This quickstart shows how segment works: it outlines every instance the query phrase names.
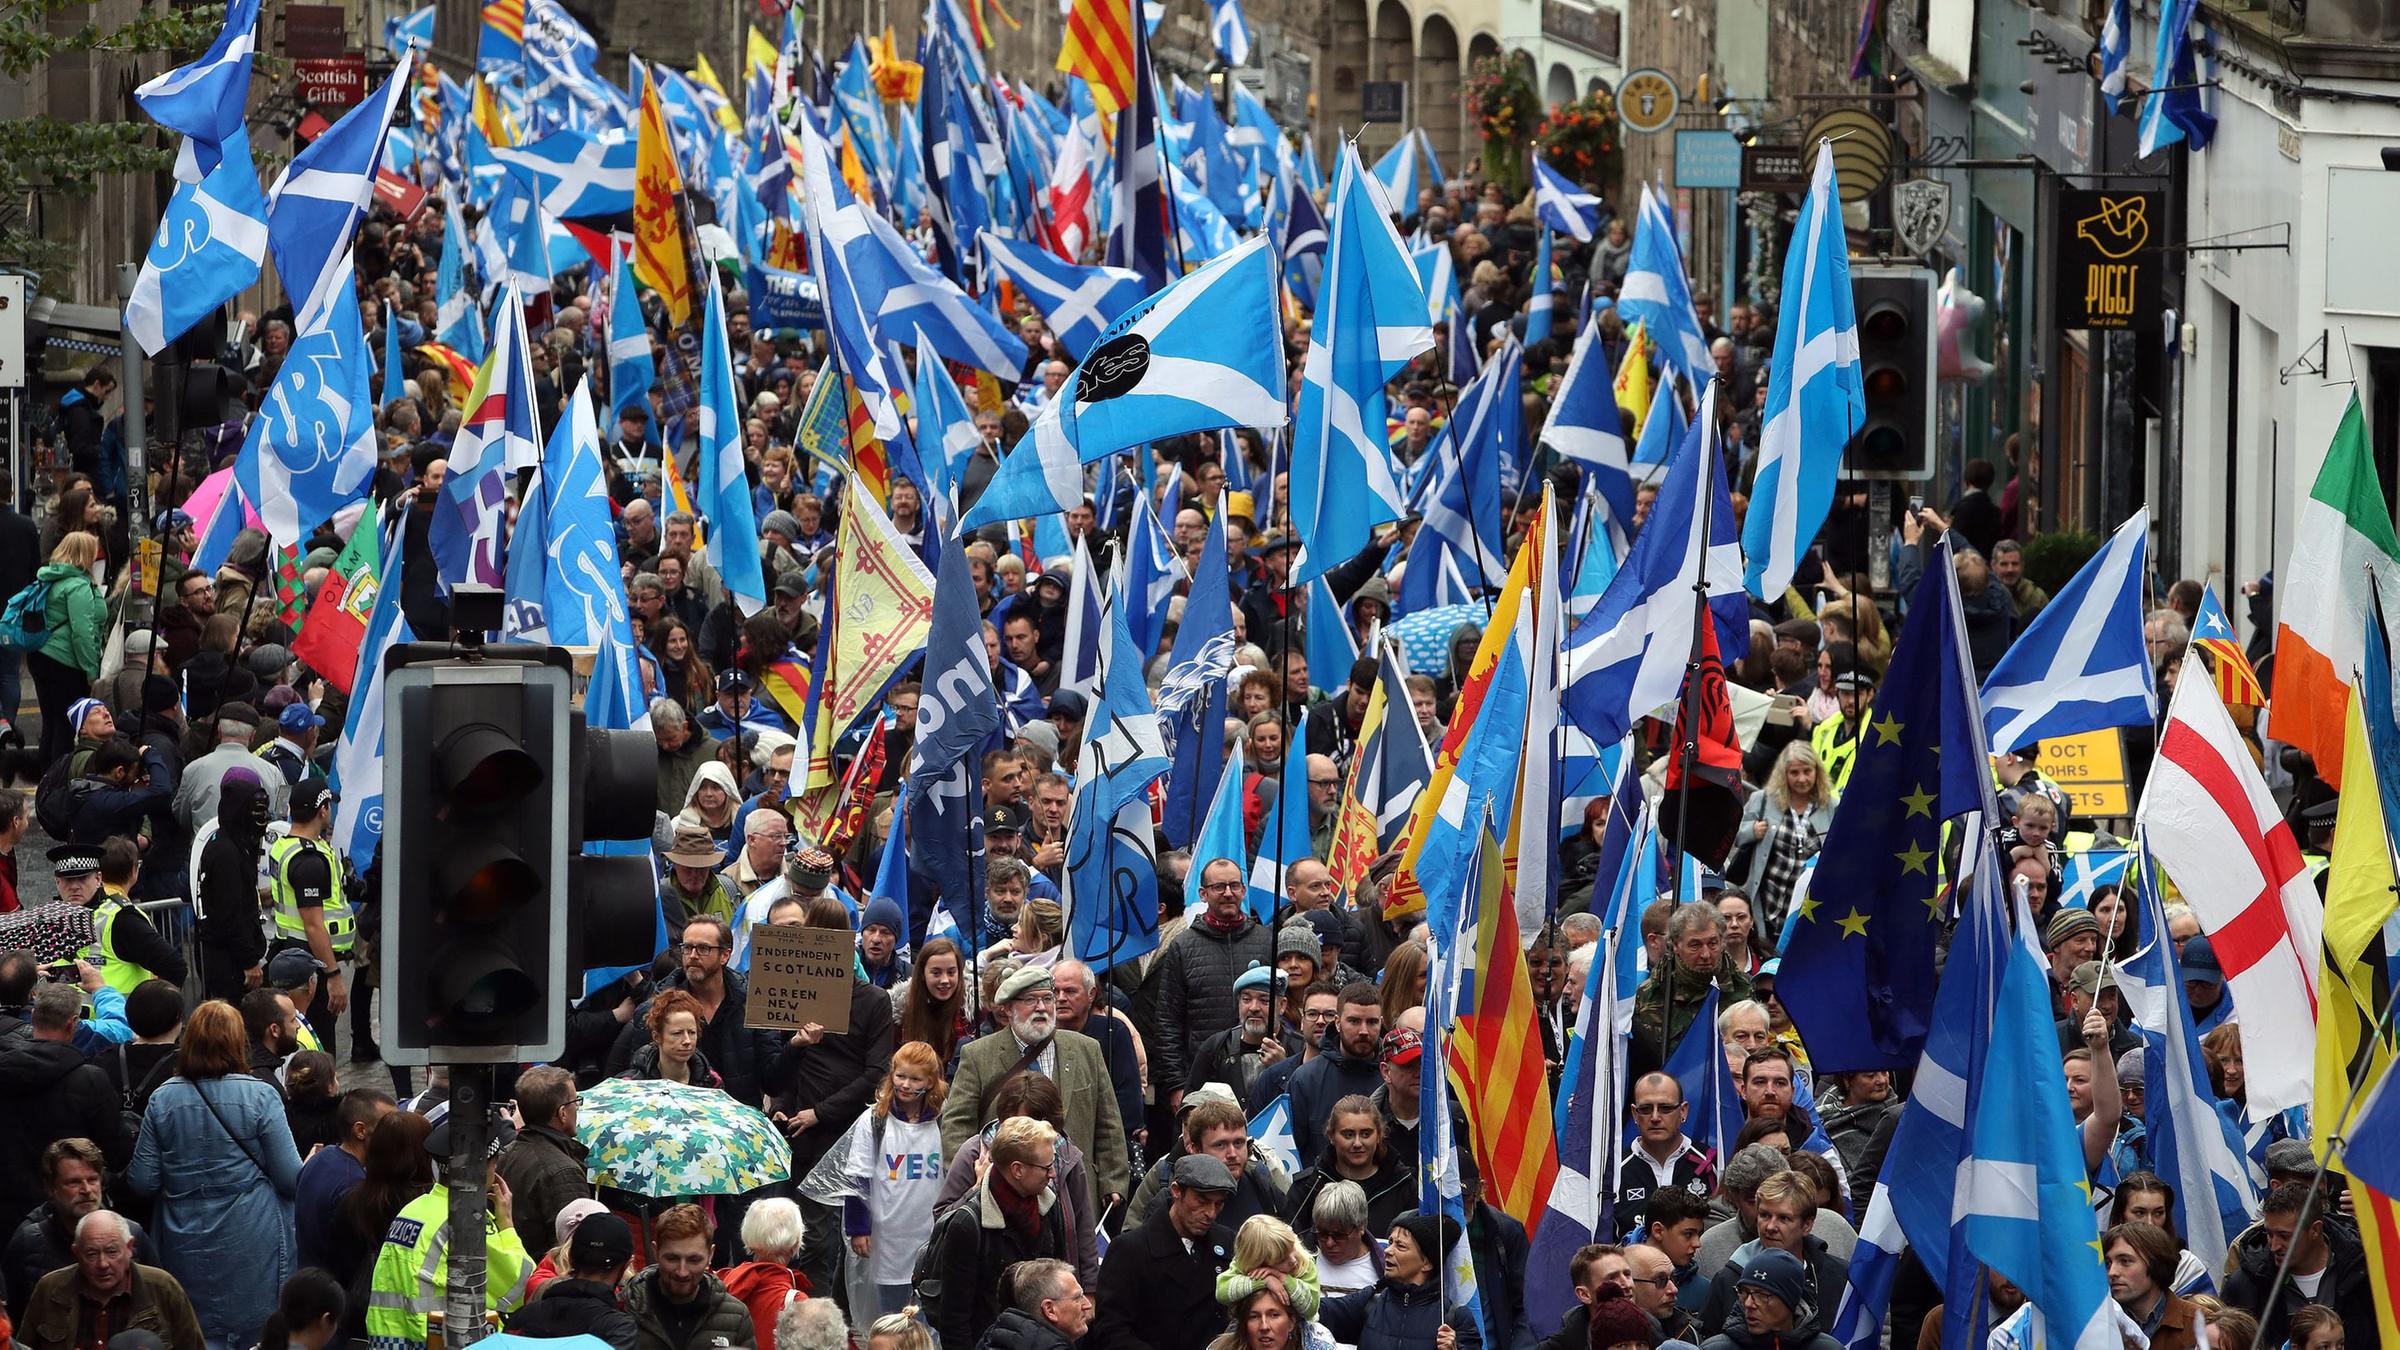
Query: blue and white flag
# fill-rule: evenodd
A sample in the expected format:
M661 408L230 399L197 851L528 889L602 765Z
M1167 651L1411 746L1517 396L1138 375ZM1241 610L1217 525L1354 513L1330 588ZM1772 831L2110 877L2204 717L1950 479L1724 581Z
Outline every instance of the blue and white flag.
M1167 170L1176 219L1178 247L1185 266L1220 256L1236 245L1238 237L1232 225L1218 205L1211 200L1201 185L1178 164L1168 163Z
M711 278L707 286L697 423L699 450L696 462L694 506L708 523L706 556L744 618L756 613L766 605L767 590L762 573L754 496L748 483L741 399L732 366L722 290Z
M1170 601L1189 576L1176 553L1158 512L1152 507L1147 494L1138 494L1134 517L1127 535L1124 560L1127 603L1126 623L1135 649L1146 663L1157 652L1165 627Z
M1250 1119L1248 1133L1251 1143L1281 1165L1289 1175L1297 1178L1307 1170L1299 1158L1292 1123L1289 1095L1281 1093Z
M1616 1167L1624 1152L1613 1124L1627 1091L1624 1038L1616 1030L1616 985L1613 976L1619 943L1616 932L1604 930L1589 968L1574 1030L1566 1049L1558 1096L1554 1109L1559 1167L1526 1265L1525 1290L1529 1320L1547 1327L1578 1303L1568 1272L1575 1252L1588 1243L1612 1241L1617 1234L1612 1201L1618 1190Z
M1227 66L1239 67L1248 65L1252 42L1251 32L1239 0L1210 0L1212 12L1210 28L1217 52Z
M2216 120L2201 101L2190 29L2199 16L2198 0L2163 0L2152 67L2152 87L2167 91L2142 94L2137 117L2139 154L2145 157L2178 142L2187 142L2193 151L2204 149L2212 138Z
M1420 186L1420 177L1417 159L1417 134L1412 130L1403 133L1399 140L1376 162L1371 171L1392 203L1403 216L1414 215ZM1345 156L1356 156L1355 142L1345 143Z
M1326 223L1313 197L1305 190L1294 190L1291 175L1278 175L1278 193L1287 201L1280 244L1285 284L1298 303L1313 314L1318 306L1329 239Z
M363 499L372 483L377 457L371 363L354 284L350 251L345 247L316 302L298 314L296 336L250 427L235 463L235 477L277 546L294 545L343 506Z
M1534 193L1537 220L1549 229L1565 234L1579 243L1592 243L1599 225L1601 202L1599 196L1581 191L1537 154L1533 157Z
M1669 376L1660 378L1655 386L1650 409L1644 419L1632 456L1632 463L1646 466L1670 463L1690 432L1676 380Z
M466 268L469 246L462 211L445 211L443 249L437 272L437 302L436 339L479 366L488 353L488 343L476 292L468 286ZM644 334L643 360L648 361L647 338ZM614 370L612 365L612 393L616 387Z
M1324 575L1308 582L1303 643L1314 687L1332 693L1343 689L1360 654L1356 637Z
M914 738L904 789L911 869L931 891L933 903L911 907L912 938L922 940L937 905L961 933L979 933L984 868L980 748L1001 727L1002 717L982 636L983 622L964 545L954 539L944 543L937 570L932 624L929 634Z
M1647 522L1600 602L1568 637L1567 711L1597 744L1617 741L1642 717L1677 697L1693 649L1694 587L1705 580L1722 659L1730 665L1748 652L1748 602L1741 583L1741 561L1716 435L1714 382L1703 395L1700 416L1666 475Z
M1038 312L1072 358L1079 361L1087 357L1108 327L1149 293L1140 275L1126 269L1072 265L1041 246L1005 239L988 231L979 236L985 262L1011 281Z
M927 204L943 272L963 285L972 281L972 240L992 222L992 204L987 175L975 138L972 88L959 72L959 51L972 43L928 41L918 112L928 190Z
M1085 496L1083 464L1166 437L1228 426L1279 427L1286 421L1283 354L1272 257L1263 238L1254 238L1129 310L1115 322L1002 462L974 507L962 517L962 530L1008 519L1065 512Z
M1226 721L1229 677L1235 652L1226 535L1228 513L1221 499L1213 512L1169 658L1168 669L1155 698L1173 755L1161 831L1171 847L1187 847L1202 832L1201 817L1219 791L1220 780L1229 777L1235 782L1232 825L1237 853L1243 840L1238 771L1228 773L1222 728ZM1198 877L1199 858L1195 857L1191 876ZM1237 859L1247 876L1247 857Z
M420 9L387 17L385 21L385 37L387 50L396 51L410 45L430 49L434 40L437 5L427 5Z
M1991 1022L1979 1107L1968 1116L1969 1156L1958 1183L1967 1247L1977 1259L2015 1283L2048 1324L2050 1345L2081 1350L2120 1350L2114 1303L2095 1245L2096 1232L2080 1134L2070 1111L2064 1082L2057 1070L2058 1052L2047 963L2028 905L2016 905L2018 933L2008 952Z
M1474 956L1483 867L1500 856L1497 845L1483 846L1491 836L1492 818L1488 813L1472 826L1462 898L1454 898L1455 921L1436 927L1428 970L1425 1028L1420 1062L1436 1065L1436 1072L1420 1072L1418 1212L1444 1215L1457 1222L1459 1234L1442 1257L1441 1306L1463 1310L1479 1330L1484 1321L1464 1209L1460 1151L1472 1142L1461 1138L1450 1097L1448 1035L1475 975Z
M1556 298L1553 288L1552 263L1552 229L1540 228L1535 260L1528 281L1530 293L1527 300L1523 342L1528 345L1549 339L1552 333Z
M941 357L990 372L1009 384L1020 378L1027 360L1027 347L1012 329L920 257L904 237L881 216L861 206L856 208L868 229L842 245L853 281L876 300L876 330L894 340L912 332L928 339Z
M2130 849L2091 847L2065 855L2058 903L2063 908L2090 909L2097 893L2102 887L2120 887L2126 882L2134 856Z
M1291 865L1312 856L1306 739L1300 726L1286 728L1283 763L1279 766L1261 764L1262 771L1276 770L1276 796L1265 805L1262 827L1248 875L1246 907L1253 917L1266 924L1283 904L1286 876Z
M183 136L173 173L177 186L167 205L125 311L124 322L147 354L154 355L257 279L268 247L266 202L260 192L244 120L256 39L259 0L232 0L218 37L200 58L143 83L134 94L151 119Z
M501 285L493 311L494 347L462 409L466 416L455 438L428 537L445 588L462 582L498 586L504 583L505 511L508 488L518 470L538 463L541 445L522 301L513 286Z
M2017 637L1985 681L1981 694L1992 751L2001 754L2037 740L2155 722L2157 711L2155 676L2144 639L2142 597L2147 578L2146 545L2149 520L2147 507L2137 510Z
M1565 372L1553 391L1550 419L1541 432L1540 441L1581 466L1604 498L1614 524L1620 530L1630 527L1635 504L1623 416L1614 398L1614 372L1599 331L1596 312L1585 324Z
M2229 1243L2257 1217L2260 1197L2248 1169L2241 1132L2214 1092L2200 1049L2175 946L2155 882L2156 866L2144 865L2138 886L2140 948L2117 970L2124 1001L2143 1040L2147 1088L2144 1101L2145 1141L2153 1170L2173 1189L2175 1230L2212 1275L2223 1269Z
M2099 88L2111 116L2119 114L2127 85L2127 65L2132 38L2132 0L2108 0L2097 48L2100 71Z
M637 148L636 137L621 129L590 133L563 128L521 146L493 146L492 154L532 189L542 210L553 217L568 218L617 215L633 210Z
M1465 564L1471 583L1495 589L1506 582L1509 565L1505 536L1506 502L1504 490L1510 447L1522 441L1522 361L1511 337L1504 344L1501 354L1459 395L1456 407L1435 444L1437 476L1420 502L1424 530L1439 535Z
M1456 321L1461 301L1452 255L1446 241L1410 248L1411 256L1425 289L1429 322L1436 324Z
M877 306L868 279L853 273L850 249L863 241L874 250L866 217L831 168L834 154L811 116L798 117L803 145L802 180L811 268L818 281L824 307L826 329L843 374L851 380L871 416L878 438L889 440L902 435L904 428L894 395L901 383L876 336Z
M375 405L380 408L401 395L404 364L396 307L388 301L383 319L384 351L379 370L380 383Z
M647 407L647 394L656 382L656 369L651 348L652 340L634 283L631 247L620 248L612 271L607 350L611 421L615 422L629 406Z
M284 291L304 310L332 284L337 269L347 274L350 244L372 198L376 168L393 115L412 83L416 52L410 48L377 94L356 106L291 160L269 194L269 244Z
M981 439L962 393L928 340L920 333L916 345L918 356L915 370L914 409L917 419L916 436L920 459L939 496L954 504L967 467Z
M1064 641L1058 664L1057 688L1088 696L1099 687L1101 668L1101 646L1106 634L1107 616L1103 602L1106 584L1091 559L1087 545L1088 535L1076 537L1072 546Z
M1291 445L1289 496L1294 531L1301 548L1292 563L1291 582L1302 585L1363 551L1377 526L1401 519L1405 511L1386 439L1387 383L1433 343L1423 282L1391 219L1392 209L1380 184L1365 173L1352 143L1341 150L1325 274L1305 362Z
M1220 860L1233 863L1246 880L1252 868L1244 816L1245 749L1239 742L1235 743L1212 795L1199 799L1206 812L1190 843L1191 859L1185 888L1187 913L1195 914L1205 907L1198 889L1207 867Z
M1714 374L1713 362L1693 304L1687 273L1665 205L1644 182L1626 274L1619 289L1616 307L1627 326L1642 321L1666 364L1684 376L1696 389Z
M1132 35L1134 51L1134 97L1115 115L1113 178L1104 260L1108 265L1136 271L1153 293L1165 289L1182 268L1175 250L1175 208L1170 196L1148 33L1138 28Z
M1820 142L1810 188L1800 207L1783 273L1783 289L1755 481L1745 522L1746 580L1752 594L1771 599L1782 596L1830 510L1844 450L1864 418L1864 398L1847 251L1831 143Z
M361 873L373 865L382 830L384 789L384 654L394 644L416 640L402 612L404 550L399 527L383 540L380 579L362 643L345 719L335 751L331 780L338 794L331 841ZM374 529L373 519L362 516L354 528ZM229 486L226 495L229 500L238 494Z
M1075 776L1075 797L1060 890L1067 923L1066 952L1099 973L1156 949L1159 943L1155 851L1146 789L1171 767L1143 674L1145 662L1134 646L1125 620L1129 598L1120 591L1109 598L1099 692L1092 702Z

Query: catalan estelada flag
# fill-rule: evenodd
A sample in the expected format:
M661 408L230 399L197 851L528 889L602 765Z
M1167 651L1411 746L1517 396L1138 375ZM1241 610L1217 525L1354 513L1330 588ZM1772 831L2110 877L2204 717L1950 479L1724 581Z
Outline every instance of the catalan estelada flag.
M1547 1201L1559 1166L1547 1068L1515 913L1505 880L1507 870L1488 815L1478 831L1473 904L1473 967L1465 973L1447 1042L1449 1071L1469 1120L1486 1202L1525 1219L1529 1237L1547 1210Z
M1138 0L1074 0L1067 16L1057 70L1082 76L1090 88L1095 106L1106 119L1133 102L1135 61L1132 24L1139 22Z
M463 399L474 384L477 374L477 365L444 343L424 343L417 348L419 354L430 357L440 363L450 389L450 397L455 402Z
M634 260L637 280L658 292L674 325L680 326L691 321L694 303L691 270L681 215L682 182L668 124L653 80L644 69L640 97L634 226L635 243Z
M2205 586L2193 629L2192 643L2207 654L2219 695L2228 707L2265 707L2266 695L2255 668L2236 639L2228 617L2212 586Z

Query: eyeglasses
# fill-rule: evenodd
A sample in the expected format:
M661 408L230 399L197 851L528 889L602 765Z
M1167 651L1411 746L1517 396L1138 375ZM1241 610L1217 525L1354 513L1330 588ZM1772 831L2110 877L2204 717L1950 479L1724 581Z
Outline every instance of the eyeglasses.
M1641 1116L1665 1116L1683 1108L1686 1103L1678 1102L1671 1104L1647 1103L1636 1103L1631 1108L1634 1115Z
M1239 880L1234 881L1211 883L1203 882L1200 887L1202 893L1224 894L1238 891L1244 888L1245 883Z
M683 943L677 945L677 952L688 954L729 953L730 946L695 943Z
M1321 779L1311 778L1308 781L1310 786L1336 786L1339 782L1338 778Z
M787 768L769 768L760 771L762 777L772 779L788 779L791 775L791 770Z
M1630 1281L1635 1284L1656 1286L1662 1289L1673 1287L1674 1282L1671 1276L1646 1277L1629 1276Z

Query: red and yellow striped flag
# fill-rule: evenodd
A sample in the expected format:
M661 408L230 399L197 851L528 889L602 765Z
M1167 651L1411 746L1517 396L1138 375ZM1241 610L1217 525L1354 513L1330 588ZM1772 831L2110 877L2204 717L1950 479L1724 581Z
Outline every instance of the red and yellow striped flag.
M635 240L634 261L637 280L659 292L674 325L690 322L694 303L691 274L681 217L682 182L669 129L654 83L644 69L640 99L634 227Z
M1135 60L1133 24L1138 21L1136 11L1139 0L1075 0L1067 16L1062 47L1057 63L1058 70L1082 76L1089 86L1097 109L1106 119L1133 102Z
M1513 902L1505 880L1506 868L1488 818L1478 831L1475 945L1472 990L1463 990L1447 1042L1450 1072L1469 1120L1486 1203L1523 1218L1530 1238L1544 1214L1559 1165L1547 1068Z
M892 474L888 454L882 442L876 439L872 416L852 381L843 375L841 382L846 405L847 446L852 467L860 484L873 498L878 505L888 509Z
M2233 629L2211 585L2204 588L2193 631L2193 644L2208 654L2217 691L2228 707L2264 708L2267 698L2257 672L2233 634Z

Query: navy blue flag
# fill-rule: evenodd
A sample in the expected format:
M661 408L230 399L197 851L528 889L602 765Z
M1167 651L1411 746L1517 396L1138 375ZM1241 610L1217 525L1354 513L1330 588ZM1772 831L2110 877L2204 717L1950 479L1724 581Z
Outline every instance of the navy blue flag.
M1884 680L1858 733L1860 746L1806 898L1785 921L1792 927L1777 992L1809 1046L1817 1074L1915 1067L1925 1043L1936 992L1935 941L1945 903L1940 854L1944 821L1979 808L1988 795L1980 709L1956 605L1950 550L1946 540L1926 567Z
M927 645L915 736L906 783L911 868L929 887L934 900L910 916L911 938L922 940L933 903L948 911L960 934L979 933L983 870L982 794L978 749L1001 725L1001 715L982 638L982 622L970 566L958 540L945 542L937 571L932 623Z
M1134 25L1134 98L1116 114L1113 201L1104 262L1139 273L1150 291L1157 292L1182 273L1177 251L1174 207L1166 176L1148 35L1140 25Z
M1199 833L1226 765L1226 747L1221 732L1227 713L1227 682L1235 652L1225 529L1227 513L1219 503L1203 547L1171 653L1169 668L1156 696L1160 719L1172 744L1172 764L1160 829L1171 848L1187 848Z

